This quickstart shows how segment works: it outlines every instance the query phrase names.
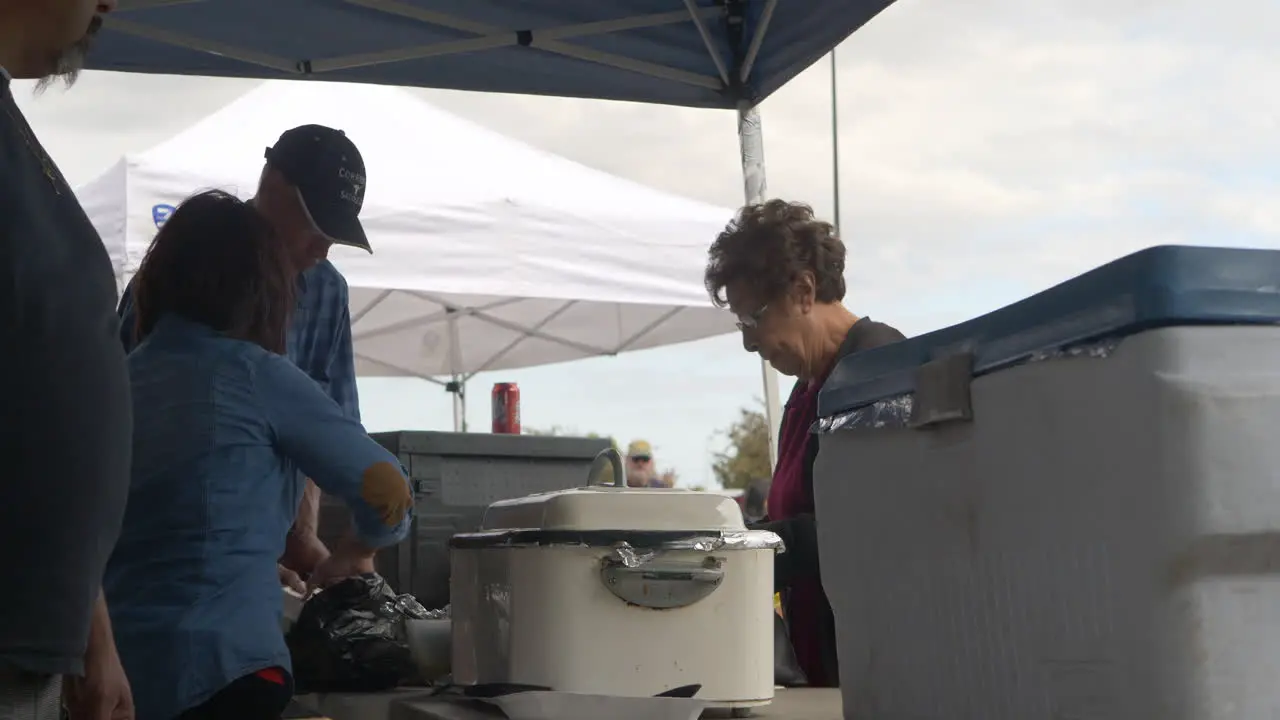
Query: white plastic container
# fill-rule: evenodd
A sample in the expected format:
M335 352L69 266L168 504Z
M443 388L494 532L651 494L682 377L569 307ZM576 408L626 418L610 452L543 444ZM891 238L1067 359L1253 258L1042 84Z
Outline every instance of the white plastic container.
M721 708L745 708L768 703L773 697L773 556L781 544L776 534L745 530L736 502L718 494L680 490L593 487L537 495L491 505L481 532L455 536L452 543L453 674L457 684L504 682L544 686L560 692L646 697L691 683L703 686L697 697Z
M290 588L281 586L282 594L283 609L281 619L282 631L288 633L297 620L301 611L304 601L303 596Z
M824 586L835 613L845 717L935 720L1259 720L1280 717L1280 326L1280 253L1165 247L1130 257L986 318L843 361L823 395L875 400L840 408L824 422L814 480Z
M450 672L451 652L451 620L446 618L417 620L411 619L406 620L407 641L413 660L419 671L420 679L424 682L434 682Z

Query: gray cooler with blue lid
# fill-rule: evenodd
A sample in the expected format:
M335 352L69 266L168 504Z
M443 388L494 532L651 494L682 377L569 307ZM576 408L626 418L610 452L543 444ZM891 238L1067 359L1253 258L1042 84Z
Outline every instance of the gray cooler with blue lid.
M842 360L820 394L820 447L814 477L823 581L835 614L845 717L926 720L1251 720L1280 716L1280 326L1280 252L1161 246L1136 253L979 319Z

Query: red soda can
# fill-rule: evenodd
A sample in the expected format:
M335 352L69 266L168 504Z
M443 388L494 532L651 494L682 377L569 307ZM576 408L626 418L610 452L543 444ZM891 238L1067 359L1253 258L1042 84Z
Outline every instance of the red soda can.
M496 383L493 387L491 399L492 405L492 432L496 434L521 434L520 397L520 392L516 383Z

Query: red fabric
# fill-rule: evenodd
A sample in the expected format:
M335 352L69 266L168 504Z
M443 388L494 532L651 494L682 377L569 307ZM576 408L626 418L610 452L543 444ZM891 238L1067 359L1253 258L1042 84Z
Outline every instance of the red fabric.
M786 405L780 430L778 456L768 500L768 515L771 520L785 520L801 514L814 514L813 502L805 487L808 459L809 430L817 414L817 396L825 378L820 378L813 382L797 385ZM822 658L822 631L819 616L824 598L819 578L800 578L789 587L786 604L787 620L796 659L812 686L832 686L838 681L834 678L827 678Z
M282 669L275 667L271 667L256 672L254 675L269 682L282 686L286 685L286 680Z

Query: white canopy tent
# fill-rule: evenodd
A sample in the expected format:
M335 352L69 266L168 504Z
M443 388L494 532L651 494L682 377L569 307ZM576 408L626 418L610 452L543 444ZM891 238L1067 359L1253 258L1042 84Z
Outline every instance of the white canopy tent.
M477 372L531 366L677 343L733 331L733 317L711 305L701 282L707 246L731 215L731 211L669 195L541 151L440 110L404 90L382 86L269 81L175 137L141 154L128 156L77 193L107 246L121 287L131 278L166 212L196 190L215 187L250 196L263 166L263 151L287 128L313 122L342 129L361 147L369 180L362 219L375 254L338 247L331 258L351 286L352 328L359 375L421 377L455 390L455 421L462 425L462 384Z

